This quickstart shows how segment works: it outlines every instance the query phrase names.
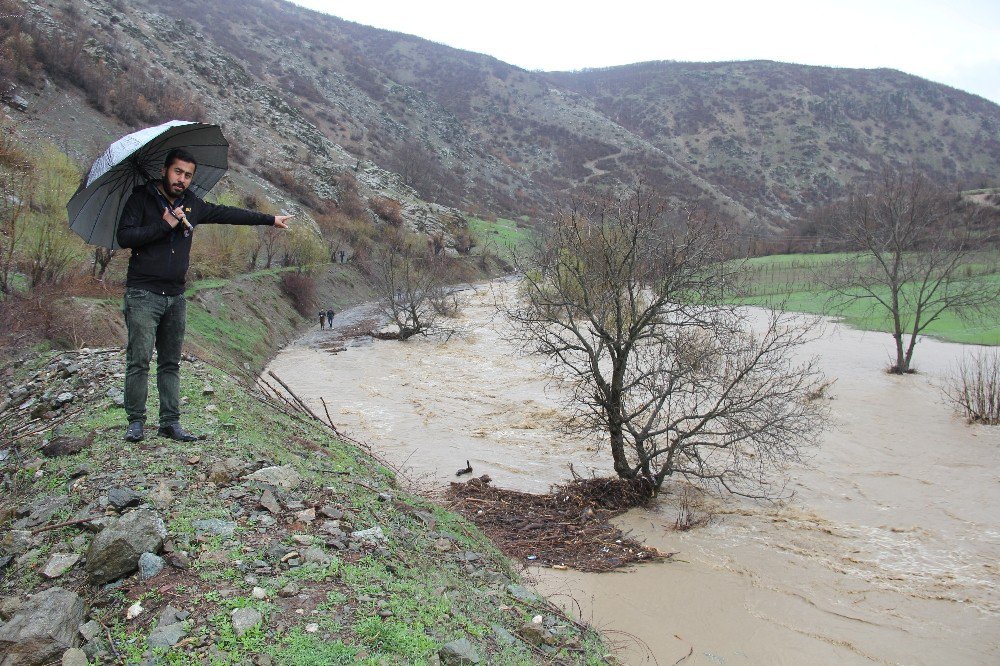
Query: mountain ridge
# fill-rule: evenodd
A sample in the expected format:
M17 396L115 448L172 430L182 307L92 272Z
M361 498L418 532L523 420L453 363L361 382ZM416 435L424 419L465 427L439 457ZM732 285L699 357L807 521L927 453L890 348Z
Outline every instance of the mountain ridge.
M487 55L464 51L417 37L365 26L277 0L224 1L208 5L182 0L163 6L146 1L88 0L63 11L34 2L6 1L27 7L33 19L66 36L80 33L78 18L87 19L87 58L127 75L139 68L187 95L208 120L221 123L234 144L234 161L279 186L292 184L307 205L338 201L337 179L348 169L373 193L405 201L425 200L477 213L551 215L566 200L588 190L642 179L678 202L707 209L749 228L772 232L836 196L852 183L886 168L913 168L958 188L993 186L1000 168L1000 106L971 94L891 69L847 69L762 61L699 63L659 61L564 72L530 72Z

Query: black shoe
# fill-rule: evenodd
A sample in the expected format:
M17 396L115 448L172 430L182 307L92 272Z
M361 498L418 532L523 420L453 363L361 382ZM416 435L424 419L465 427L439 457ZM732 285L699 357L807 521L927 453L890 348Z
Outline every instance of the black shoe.
M159 435L178 441L189 442L198 440L198 437L183 429L179 423L173 423L168 425L158 427L158 433Z
M124 437L125 441L134 442L142 441L144 437L144 423L141 421L132 421L128 426Z

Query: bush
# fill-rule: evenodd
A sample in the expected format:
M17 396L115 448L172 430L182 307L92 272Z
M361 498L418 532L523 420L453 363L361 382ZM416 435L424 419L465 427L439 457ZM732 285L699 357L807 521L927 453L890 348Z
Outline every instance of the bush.
M392 225L397 227L403 225L403 220L400 202L386 197L377 196L372 198L370 202L372 209L379 218Z
M989 351L982 349L976 353L963 357L949 384L944 389L945 395L964 415L970 423L977 423L991 425L1000 425L1000 351L994 349Z
M281 278L281 291L291 302L296 311L303 316L311 316L316 303L316 287L315 278L308 272L304 271L284 272Z

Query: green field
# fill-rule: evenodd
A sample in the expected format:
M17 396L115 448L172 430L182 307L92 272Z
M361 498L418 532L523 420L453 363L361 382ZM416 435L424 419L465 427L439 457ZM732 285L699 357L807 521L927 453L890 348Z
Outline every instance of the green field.
M837 316L849 325L859 329L890 332L891 320L885 310L871 310L869 301L848 303L845 297L827 289L823 282L823 275L833 269L834 263L845 255L829 254L811 255L780 255L750 259L745 263L750 273L750 295L739 301L744 303L785 309L790 311ZM966 323L952 313L946 313L925 330L926 335L953 342L973 344L1000 345L1000 306L981 320ZM1000 256L996 253L985 253L970 269L975 278L993 284L1000 283Z
M521 254L534 237L534 231L525 220L516 221L507 219L497 218L495 222L477 218L471 218L469 222L469 227L477 241L478 251L488 250L509 261L516 254Z

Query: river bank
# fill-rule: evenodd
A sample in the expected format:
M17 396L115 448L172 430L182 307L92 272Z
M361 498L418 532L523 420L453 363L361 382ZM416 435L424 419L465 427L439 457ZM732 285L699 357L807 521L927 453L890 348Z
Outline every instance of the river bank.
M790 471L795 498L777 507L706 495L696 499L696 510L709 519L707 526L682 533L672 530L677 497L668 494L651 510L634 511L620 519L621 526L681 560L639 567L626 573L591 575L549 570L537 572L539 589L568 607L625 644L623 657L634 663L803 663L887 663L994 662L1000 654L1000 570L1000 520L993 509L1000 503L1000 429L967 427L942 401L937 387L965 348L927 340L918 345L918 376L894 377L881 372L889 353L889 337L831 324L808 351L819 356L824 372L836 381L830 393L831 425L804 463ZM569 462L579 474L609 474L609 459L592 444L563 435L557 426L563 409L555 385L505 342L491 291L478 290L455 323L456 333L448 342L415 339L404 344L355 339L333 355L316 339L303 340L280 353L270 367L308 401L325 400L337 424L370 444L422 488L441 488L468 459L476 474L488 473L500 487L539 492L570 477Z

